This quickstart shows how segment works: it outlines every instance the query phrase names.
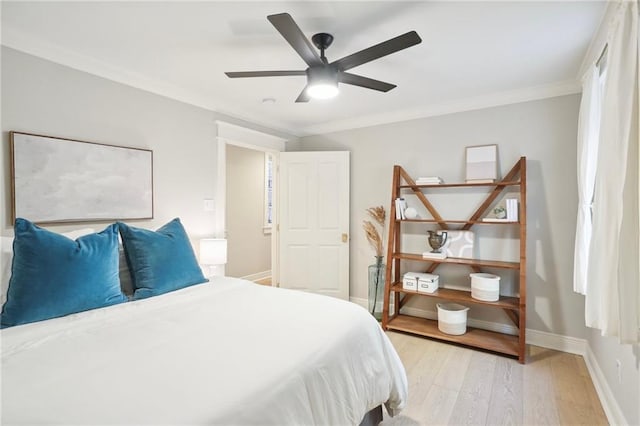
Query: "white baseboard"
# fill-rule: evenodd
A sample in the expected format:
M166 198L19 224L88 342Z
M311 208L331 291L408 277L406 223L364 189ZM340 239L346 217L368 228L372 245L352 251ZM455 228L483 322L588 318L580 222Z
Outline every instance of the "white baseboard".
M256 273L241 277L241 278L246 280L253 281L259 280L271 277L271 270L267 270L269 271L265 271Z
M628 424L596 360L587 340L530 329L526 329L526 340L527 344L583 356L586 365L609 424L614 425L624 425ZM478 320L470 318L468 322L468 326L510 334L517 334L517 328L511 325ZM403 308L403 313L435 320L437 316L437 312L416 308ZM367 308L368 304L367 299L351 297L350 301Z
M366 310L368 307L368 300L363 298L360 298L350 297L349 300L351 302L361 306L365 308Z
M560 351L568 353L580 355L584 357L587 349L588 345L586 340L572 337L530 329L526 329L526 342L533 345L546 348Z
M585 362L595 388L604 411L610 425L626 425L630 424L626 419L611 390L605 378L604 374L599 366L593 353L589 345L586 345L586 352L584 356Z

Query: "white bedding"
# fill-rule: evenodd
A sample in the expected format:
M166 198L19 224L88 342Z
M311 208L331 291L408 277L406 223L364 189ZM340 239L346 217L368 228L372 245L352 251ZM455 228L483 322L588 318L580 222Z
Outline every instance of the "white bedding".
M2 375L1 424L33 423L84 424L194 424L357 425L366 412L384 402L392 414L403 408L407 395L406 375L398 356L376 321L361 307L341 300L299 292L266 287L231 278L216 278L210 282L152 298L2 330Z

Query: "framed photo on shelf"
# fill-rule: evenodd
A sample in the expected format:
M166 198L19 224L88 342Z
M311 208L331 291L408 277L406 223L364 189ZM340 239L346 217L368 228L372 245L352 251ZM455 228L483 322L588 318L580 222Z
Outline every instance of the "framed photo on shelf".
M491 145L472 146L466 147L466 183L491 183L496 181L497 177L497 147L496 143Z

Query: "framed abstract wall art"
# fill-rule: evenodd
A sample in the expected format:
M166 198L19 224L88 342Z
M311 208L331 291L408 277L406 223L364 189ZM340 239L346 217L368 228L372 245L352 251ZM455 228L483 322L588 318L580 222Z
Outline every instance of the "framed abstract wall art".
M497 178L497 147L496 143L491 145L474 146L466 147L466 183L481 183L494 182Z
M17 132L10 132L13 218L22 217L38 223L89 222L118 220L153 219L153 154L151 150L125 147Z

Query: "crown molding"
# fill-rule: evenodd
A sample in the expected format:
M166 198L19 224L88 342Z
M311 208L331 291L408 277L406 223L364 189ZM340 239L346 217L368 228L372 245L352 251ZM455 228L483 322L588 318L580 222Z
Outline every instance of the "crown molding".
M316 125L299 128L292 128L284 122L268 121L256 114L248 114L244 111L216 102L198 92L192 91L118 67L85 55L78 54L53 43L32 37L18 29L3 25L1 45L65 66L152 93L257 125L279 132L297 137L301 137L406 121L518 103L578 93L582 90L577 80L566 81L467 98L423 107L393 111L348 119L328 122Z
M476 97L472 97L418 108L401 110L338 121L329 122L315 126L310 126L303 129L304 136L308 136L335 132L392 123L457 113L543 99L579 93L581 92L581 86L575 79L561 82L495 93Z

